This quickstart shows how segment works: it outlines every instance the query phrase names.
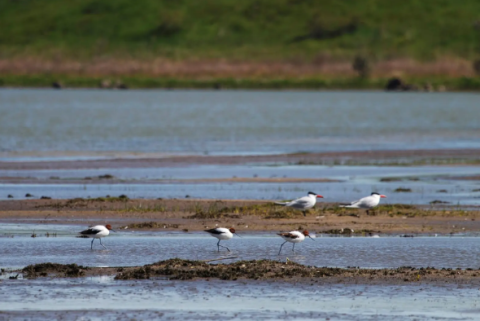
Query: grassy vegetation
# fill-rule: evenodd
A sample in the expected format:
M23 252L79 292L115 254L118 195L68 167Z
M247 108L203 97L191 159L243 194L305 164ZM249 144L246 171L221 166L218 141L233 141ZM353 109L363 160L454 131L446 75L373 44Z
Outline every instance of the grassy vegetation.
M384 83L383 79L370 80L355 78L325 79L321 78L300 79L296 78L290 79L238 79L228 78L206 79L199 79L165 78L158 77L136 76L124 77L116 77L116 82L123 84L129 88L182 88L205 89L213 88L234 89L244 88L277 89L291 88L320 89L343 88L343 89L358 88L371 89L383 87ZM104 77L76 76L60 75L45 75L0 75L0 86L17 87L51 87L56 82L70 88L91 88L100 87Z
M126 226L127 228L136 229L142 229L163 228L179 228L179 224L168 224L159 222L155 222L151 221L153 222L132 223Z
M403 56L425 59L448 55L472 59L480 53L480 42L478 26L480 2L473 0L456 1L452 0L406 0L399 2L376 0L321 0L245 0L241 1L221 0L136 0L73 0L69 1L55 0L0 1L0 48L4 56L19 54L32 55L64 55L82 58L97 56L121 55L141 57L159 56L177 59L200 57L239 59L282 59L286 58L319 59L325 56L352 57L360 53L380 59Z
M154 77L139 75L140 76L124 76L116 77L116 82L127 88L135 89L142 88L159 88L174 89L179 88L202 89L326 89L369 89L373 90L384 89L387 78L370 78L364 79L355 77L347 78L325 78L321 77L311 78L223 78L197 79L173 78ZM58 83L67 88L100 88L105 77L91 76L54 75L50 74L16 75L0 75L0 87L51 87L53 83ZM480 89L480 78L444 78L433 77L413 79L411 83L418 86L422 90L425 84L434 84L432 89L437 90L442 89L458 91L471 91ZM441 160L434 163L449 163ZM398 165L395 161L392 165Z
M419 87L440 90L480 90L480 80L473 71L473 61L480 59L480 2L475 0L456 1L452 0L407 0L399 2L376 0L244 0L240 1L224 0L101 0L18 0L0 2L0 86L25 87L48 87L56 82L68 87L97 87L106 77L129 88L243 88L275 89L294 88L311 89L381 89L392 75L409 76L408 83ZM369 68L362 70L363 62ZM354 72L352 62L357 66Z

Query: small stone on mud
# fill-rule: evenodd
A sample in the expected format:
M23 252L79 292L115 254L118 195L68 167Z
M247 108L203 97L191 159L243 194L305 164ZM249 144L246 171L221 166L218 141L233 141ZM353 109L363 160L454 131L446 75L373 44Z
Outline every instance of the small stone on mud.
M412 192L412 189L408 188L404 188L400 187L396 189L395 188L394 192Z
M433 200L435 201L431 201L430 204L446 204L450 203L450 202L438 200Z
M107 174L103 175L99 175L98 178L101 179L113 179L114 177L114 176L110 174Z

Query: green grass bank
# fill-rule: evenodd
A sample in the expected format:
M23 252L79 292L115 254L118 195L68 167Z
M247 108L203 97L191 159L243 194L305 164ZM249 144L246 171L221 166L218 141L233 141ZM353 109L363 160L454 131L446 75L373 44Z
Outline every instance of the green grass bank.
M44 87L59 81L70 87L95 87L105 78L118 79L130 88L228 88L382 89L387 78L397 76L419 87L431 85L450 90L479 90L480 58L480 0L413 0L395 1L373 0L201 0L101 0L19 0L0 2L0 85ZM357 78L358 71L351 66L359 56L366 65L365 79ZM479 60L478 70L474 71L474 62Z
M11 54L40 55L65 55L80 58L102 55L122 55L139 57L160 56L176 59L186 59L194 57L208 57L238 59L314 59L323 54L338 57L352 57L358 53L373 56L377 59L386 59L399 56L427 60L443 56L453 56L472 59L480 55L480 2L475 0L414 0L394 1L372 0L246 0L239 1L223 0L132 0L21 0L0 2L0 48L4 56Z

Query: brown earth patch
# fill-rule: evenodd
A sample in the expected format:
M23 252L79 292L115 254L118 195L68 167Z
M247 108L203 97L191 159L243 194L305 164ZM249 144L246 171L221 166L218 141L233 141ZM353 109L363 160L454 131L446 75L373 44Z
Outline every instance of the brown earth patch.
M262 260L240 261L228 264L210 264L204 261L194 261L175 258L138 267L129 267L107 268L92 267L86 268L73 264L67 265L46 263L31 265L18 272L22 272L26 278L47 277L54 277L58 278L106 275L115 276L116 280L167 278L171 280L215 279L228 280L250 279L255 280L316 281L326 279L332 279L338 282L348 283L367 282L373 283L380 282L386 283L405 282L436 282L440 281L447 282L472 281L480 279L480 269L439 269L428 267L423 268L403 267L388 269L337 268L305 266L288 260L284 262L269 260Z
M296 78L314 76L339 77L353 77L357 75L352 67L352 61L348 59L339 59L333 56L323 55L312 61L293 60L265 61L245 61L220 59L195 59L176 61L163 58L148 59L108 58L103 57L90 59L83 61L67 59L51 59L39 57L0 58L0 72L4 74L14 74L18 75L31 74L50 74L113 77L139 75L188 79L201 79L214 77L231 78L286 77ZM378 61L371 70L371 75L375 77L408 76L442 76L457 77L474 76L471 61L459 58L445 57L429 62L401 58Z
M80 224L84 225L111 224L114 229L130 228L135 229L190 232L199 231L218 226L233 227L241 233L306 229L313 233L337 234L348 234L332 231L347 231L351 230L350 234L366 236L377 234L450 234L480 232L480 211L475 208L464 209L454 206L443 206L438 209L431 207L416 206L405 204L381 205L367 216L364 210L339 208L335 203L319 203L304 217L302 212L276 205L271 201L233 200L166 199L148 200L111 197L109 198L57 200L51 199L10 200L0 201L0 222L51 224Z
M201 156L197 155L183 156L169 156L145 155L133 158L114 158L90 160L56 161L0 162L0 169L7 170L62 169L71 169L75 170L82 169L115 168L145 168L174 167L192 165L229 165L255 163L286 164L363 164L375 162L379 163L384 162L388 164L399 164L401 159L416 160L436 160L436 164L443 159L448 161L448 165L457 164L465 164L464 160L478 161L480 154L480 149L443 149L441 150L415 150L357 151L289 154L237 156Z

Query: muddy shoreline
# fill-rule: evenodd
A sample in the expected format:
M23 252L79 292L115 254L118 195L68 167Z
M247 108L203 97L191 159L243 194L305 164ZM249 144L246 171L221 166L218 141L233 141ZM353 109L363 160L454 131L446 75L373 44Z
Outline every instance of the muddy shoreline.
M407 267L376 269L369 269L352 267L344 268L321 267L307 266L287 260L283 262L271 260L262 260L240 261L232 263L215 262L185 260L174 258L142 266L130 267L86 267L73 264L67 264L45 263L30 265L20 270L6 272L14 276L9 279L14 279L20 275L25 279L33 279L41 277L47 277L52 279L61 278L107 276L112 276L116 280L135 280L156 279L181 280L217 279L224 281L251 280L317 283L370 284L381 284L385 285L402 284L409 282L438 283L473 284L480 284L480 269L467 268L461 269L423 267L419 268Z
M432 150L422 149L420 150L390 150L331 152L264 155L214 156L186 155L147 155L132 157L112 157L107 155L106 159L46 161L35 161L35 155L31 155L33 161L1 161L0 170L9 170L76 169L117 168L154 168L199 165L235 165L259 163L279 164L318 165L329 165L334 164L351 165L374 164L382 165L425 164L442 165L467 164L472 165L477 164L480 157L480 149L450 149Z
M252 233L270 231L287 231L299 229L307 229L313 233L366 236L397 234L418 235L480 233L480 210L475 207L464 208L455 206L445 206L438 208L400 204L382 205L367 215L364 210L339 208L336 203L320 203L305 216L299 211L275 205L272 201L234 200L168 199L147 200L143 199L133 199L123 196L88 199L79 198L66 200L46 199L16 200L0 201L0 222L10 223L63 224L77 224L81 225L110 224L117 229L189 232L200 231L217 226L233 227L243 233Z

